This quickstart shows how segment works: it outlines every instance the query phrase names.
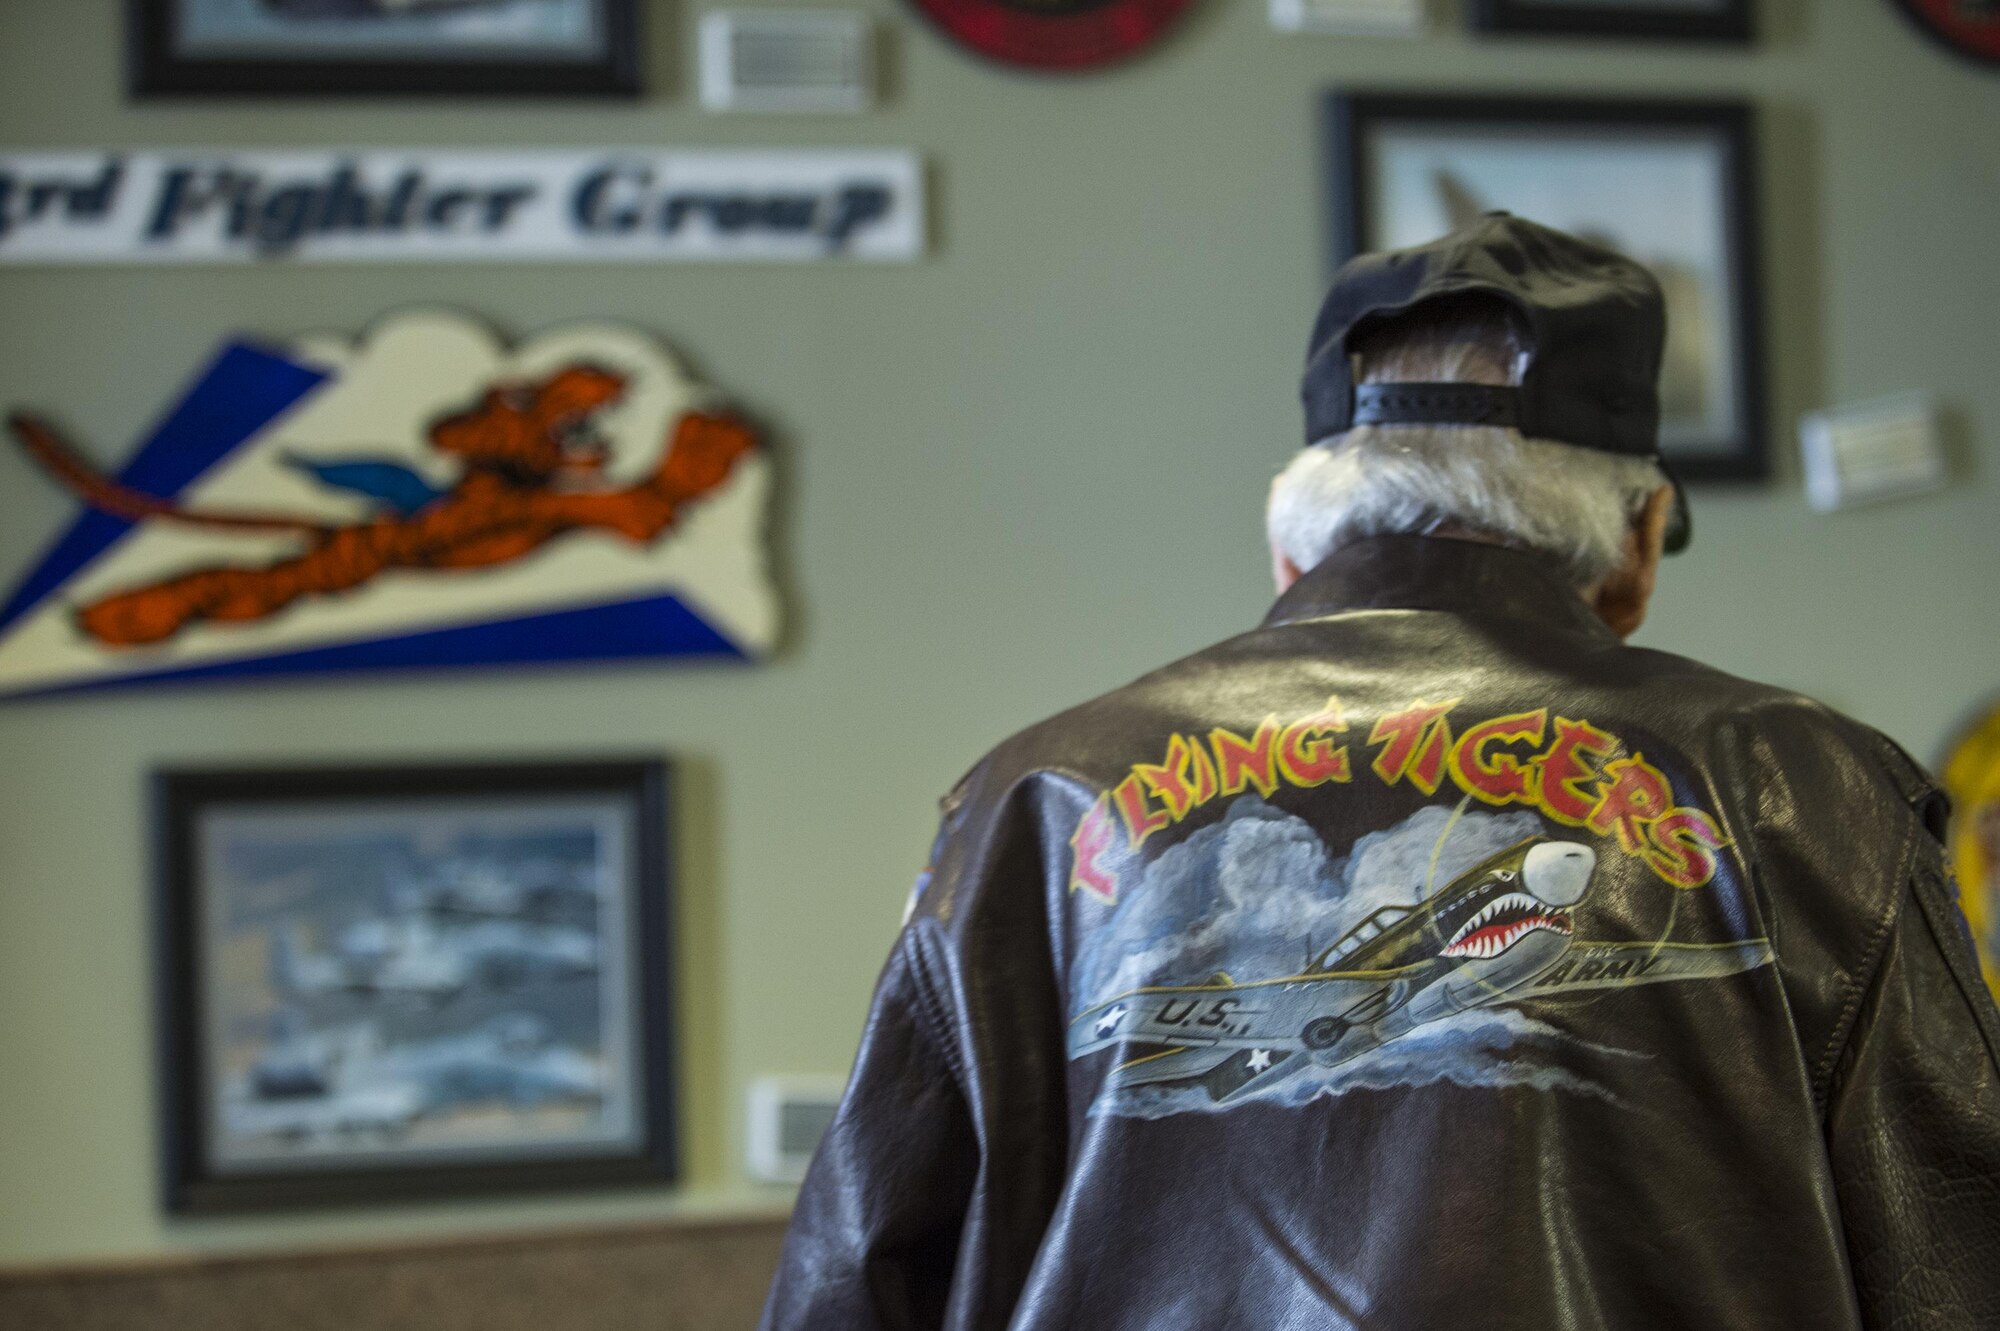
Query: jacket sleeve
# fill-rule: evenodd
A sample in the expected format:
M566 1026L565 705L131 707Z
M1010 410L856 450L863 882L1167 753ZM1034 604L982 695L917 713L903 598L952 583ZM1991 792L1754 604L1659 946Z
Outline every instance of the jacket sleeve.
M761 1326L766 1331L900 1331L942 1326L960 1237L978 1171L979 1152L971 1116L945 1040L935 1028L929 992L911 934L906 930L882 975L847 1092L804 1181Z
M2000 1027L1934 842L1919 859L1903 906L1891 925L1871 983L1864 992L1828 1095L1828 1146L1864 1325L1874 1331L2000 1328Z

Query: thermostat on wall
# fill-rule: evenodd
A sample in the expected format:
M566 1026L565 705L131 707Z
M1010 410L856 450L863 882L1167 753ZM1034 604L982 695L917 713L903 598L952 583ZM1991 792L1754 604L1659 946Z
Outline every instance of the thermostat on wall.
M708 110L795 113L860 112L871 104L874 77L871 27L866 16L850 10L717 10L702 17L699 30L701 103Z
M1912 393L1834 409L1806 416L1801 423L1800 434L1807 498L1812 507L1826 511L1938 489L1946 483L1947 470L1939 434L1935 404L1926 394Z
M749 1093L748 1169L752 1177L765 1182L796 1183L802 1180L812 1157L835 1115L845 1085L836 1077L772 1076L753 1081Z
M1419 35L1426 26L1426 0L1270 0L1270 20L1273 27L1283 31L1389 35Z

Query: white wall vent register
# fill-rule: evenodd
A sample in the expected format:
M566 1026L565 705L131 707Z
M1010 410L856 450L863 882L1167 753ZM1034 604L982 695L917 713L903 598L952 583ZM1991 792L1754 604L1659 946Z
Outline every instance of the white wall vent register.
M845 1085L839 1077L767 1076L753 1081L749 1093L748 1169L752 1177L763 1182L796 1183L802 1180L815 1150L831 1123Z
M1270 21L1273 27L1282 31L1367 35L1415 36L1427 28L1426 0L1270 0Z
M866 110L873 101L874 66L872 29L866 16L851 10L714 10L700 19L700 101L708 110L786 113L851 113Z
M1947 467L1939 434L1935 402L1925 394L1911 393L1807 415L1799 426L1807 499L1814 509L1827 511L1939 489L1947 483Z

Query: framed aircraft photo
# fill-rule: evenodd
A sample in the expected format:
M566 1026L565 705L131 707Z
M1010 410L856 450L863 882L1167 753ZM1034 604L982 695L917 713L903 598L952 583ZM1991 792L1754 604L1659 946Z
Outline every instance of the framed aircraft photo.
M631 97L639 94L637 0L127 0L130 91L136 97L415 95Z
M165 1206L171 1211L215 1211L671 1179L675 1173L664 763L633 761L491 766L166 771L155 776L159 1040Z
M1610 245L1651 268L1664 289L1669 329L1661 378L1663 452L1682 480L1763 480L1769 476L1752 115L1746 103L1333 94L1326 99L1333 259L1337 265L1358 252L1422 244L1490 210L1499 209Z
M1753 0L1471 0L1471 16L1476 31L1564 36L1590 36L1747 43L1753 39Z

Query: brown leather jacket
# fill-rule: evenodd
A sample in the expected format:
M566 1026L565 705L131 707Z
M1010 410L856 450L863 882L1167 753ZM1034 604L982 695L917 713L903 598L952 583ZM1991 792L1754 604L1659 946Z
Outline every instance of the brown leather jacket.
M990 754L950 798L931 876L884 972L847 1097L805 1184L764 1321L767 1328L1535 1328L2000 1328L2000 1023L1980 980L1941 854L1942 797L1888 740L1805 699L1617 641L1539 557L1460 541L1392 537L1348 546L1282 596L1264 625L1025 732Z

